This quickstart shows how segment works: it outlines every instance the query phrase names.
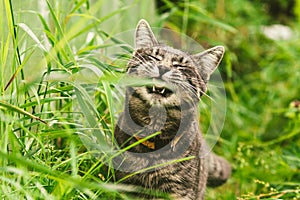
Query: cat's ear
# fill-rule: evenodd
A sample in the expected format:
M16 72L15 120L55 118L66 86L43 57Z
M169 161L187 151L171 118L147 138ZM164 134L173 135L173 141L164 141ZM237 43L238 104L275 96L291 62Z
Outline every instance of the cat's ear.
M211 48L193 56L194 61L195 61L198 66L199 71L201 75L205 82L206 82L209 80L210 76L218 66L221 61L222 58L225 51L225 48L222 46L218 46Z
M136 29L135 36L135 48L139 48L152 47L158 44L158 43L147 21L143 19L141 19L138 24Z

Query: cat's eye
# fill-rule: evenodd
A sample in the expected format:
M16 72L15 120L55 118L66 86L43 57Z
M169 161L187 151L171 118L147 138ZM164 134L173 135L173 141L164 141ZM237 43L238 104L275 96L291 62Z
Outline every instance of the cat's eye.
M182 64L181 63L177 61L173 61L172 64L172 66L176 67L179 68L177 67L182 67Z
M151 55L148 55L148 58L153 61L160 61L162 59L160 57L156 57Z

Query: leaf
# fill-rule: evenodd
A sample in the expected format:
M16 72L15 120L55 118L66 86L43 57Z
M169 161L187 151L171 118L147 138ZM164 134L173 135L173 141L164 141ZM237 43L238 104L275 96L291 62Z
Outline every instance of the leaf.
M42 50L44 51L42 52L47 52L47 50L42 43L34 33L26 24L22 23L18 24L18 26L26 32L36 43L38 47Z

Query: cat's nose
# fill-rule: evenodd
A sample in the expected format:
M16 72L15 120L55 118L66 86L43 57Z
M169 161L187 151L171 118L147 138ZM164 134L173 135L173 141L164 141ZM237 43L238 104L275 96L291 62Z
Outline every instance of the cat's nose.
M167 67L163 65L159 65L158 67L159 73L160 78L167 72L169 71L168 67Z

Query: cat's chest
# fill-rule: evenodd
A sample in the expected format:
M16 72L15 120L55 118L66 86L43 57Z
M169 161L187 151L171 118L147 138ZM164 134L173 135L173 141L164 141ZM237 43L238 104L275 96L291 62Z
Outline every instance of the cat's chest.
M157 132L161 132L160 137L167 139L172 137L178 130L181 121L183 116L181 111L179 107L166 108L161 106L151 106L143 101L140 97L136 95L129 96L128 111L130 119L139 126L144 128L148 130L150 134Z

